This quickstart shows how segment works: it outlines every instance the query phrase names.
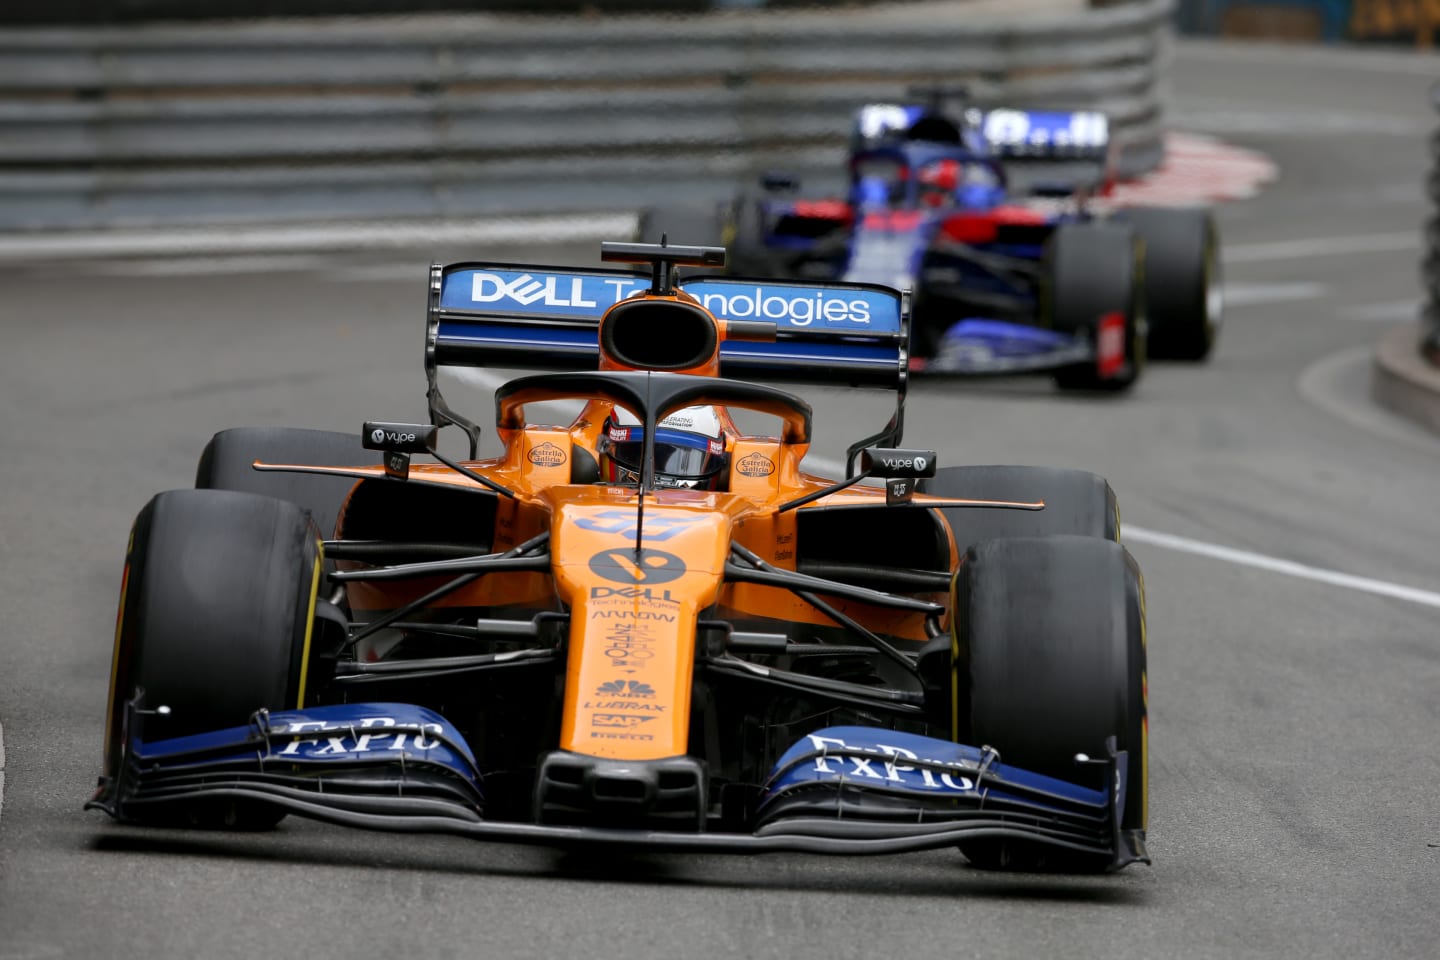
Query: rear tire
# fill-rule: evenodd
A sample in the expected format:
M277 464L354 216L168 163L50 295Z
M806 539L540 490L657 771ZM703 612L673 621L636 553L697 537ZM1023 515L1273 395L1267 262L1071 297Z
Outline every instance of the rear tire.
M1144 290L1149 324L1148 349L1149 358L1196 362L1204 360L1212 350L1223 320L1223 299L1218 230L1209 211L1197 209L1134 208L1118 213L1114 219L1131 225L1144 246Z
M1000 537L1029 537L1063 535L1078 535L1118 541L1120 529L1119 509L1114 491L1102 476L1079 470L1033 466L965 466L939 468L934 478L919 482L918 492L939 496L972 499L1044 502L1046 508L1037 511L996 508L938 508L953 532L958 552L963 555L969 544Z
M321 560L318 531L301 507L270 497L236 491L182 490L157 494L138 515L133 531L117 636L111 706L108 774L116 776L127 702L143 691L143 708L169 707L168 714L137 716L144 740L153 741L245 725L256 711L292 709L303 706ZM149 810L140 818L153 824L255 828L271 827L285 814L268 804L240 801L179 803Z
M972 546L955 577L957 680L963 691L957 740L996 748L1003 763L1097 789L1109 789L1101 767L1077 767L1074 756L1106 757L1106 738L1116 736L1118 749L1126 751L1127 792L1120 829L1142 833L1146 829L1148 736L1143 582L1133 558L1120 545L1091 537L1061 537L992 539ZM974 866L993 869L1100 870L1110 865L1110 858L1058 852L1028 840L990 839L963 842L959 849Z
M667 204L641 211L637 240L646 243L660 243L663 235L669 245L720 245L722 241L722 219L716 206L712 204L689 203L685 204Z
M728 252L727 272L737 276L768 277L773 276L788 277L792 271L785 269L769 251L766 242L766 228L761 208L762 200L754 194L742 192L727 205L722 220L722 241Z
M1123 359L1117 369L1102 376L1097 361L1089 361L1056 370L1055 381L1062 389L1113 392L1127 391L1139 379L1145 359L1145 307L1141 277L1140 248L1129 226L1097 221L1060 224L1052 233L1042 256L1041 315L1052 329L1088 340L1098 351L1107 318L1117 314L1123 319Z
M376 465L382 461L380 452L365 449L358 434L284 427L234 428L215 434L202 453L197 468L195 487L251 492L297 504L310 513L320 531L328 537L334 534L338 513L357 481L351 477L255 471L251 465L257 460L275 463L339 466Z

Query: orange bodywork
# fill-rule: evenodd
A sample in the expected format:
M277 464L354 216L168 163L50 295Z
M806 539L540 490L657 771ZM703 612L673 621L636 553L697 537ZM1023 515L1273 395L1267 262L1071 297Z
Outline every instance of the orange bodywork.
M779 511L781 504L832 485L799 469L809 443L738 435L726 413L730 473L723 492L663 488L645 494L642 520L636 487L570 482L576 448L593 452L611 403L592 399L569 426L525 424L519 410L500 410L498 433L506 448L503 456L464 465L516 494L513 499L497 495L493 552L505 551L545 531L550 533L551 573L494 573L445 597L439 604L459 607L532 606L544 610L563 604L571 614L559 748L598 757L648 761L687 753L698 619L704 616L745 617L828 624L834 622L785 588L723 581L733 542L744 546L775 567L795 570L798 510L885 504L885 490L852 486L794 510ZM347 584L351 608L358 613L392 609L449 580L445 578ZM922 615L829 597L832 605L879 633L916 641L927 640ZM413 464L407 482L484 490L480 484L443 464ZM383 467L321 467L256 464L257 468L383 479ZM704 361L675 372L716 377L726 324L716 319L717 347ZM915 503L1002 505L916 495ZM704 309L684 292L668 297L640 295ZM628 369L601 351L601 369ZM753 408L793 422L792 410Z

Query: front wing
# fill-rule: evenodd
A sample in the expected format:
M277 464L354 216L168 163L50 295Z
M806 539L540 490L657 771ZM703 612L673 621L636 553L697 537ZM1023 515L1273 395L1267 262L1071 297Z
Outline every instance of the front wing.
M482 774L459 732L435 712L405 704L348 704L279 713L257 712L248 726L147 743L143 737L143 712L132 702L127 713L127 748L114 777L106 779L88 806L122 820L145 821L147 812L199 801L252 801L325 822L376 830L449 834L484 841L568 848L621 846L656 851L734 853L888 854L948 847L981 837L1021 840L1094 858L1114 869L1149 860L1142 831L1121 830L1119 817L1125 802L1125 754L1112 747L1103 761L1112 790L1094 790L1001 764L995 752L894 731L857 727L821 729L794 745L778 762L743 832L705 832L702 821L692 830L634 829L485 820ZM607 765L606 777L654 777L642 764Z

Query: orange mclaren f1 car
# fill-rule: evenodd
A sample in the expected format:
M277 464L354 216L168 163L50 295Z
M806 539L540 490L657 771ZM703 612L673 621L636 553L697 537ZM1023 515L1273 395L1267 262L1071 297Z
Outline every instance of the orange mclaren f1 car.
M136 517L122 580L102 779L90 805L128 823L263 828L290 813L362 828L441 832L489 841L720 852L886 853L955 846L977 867L1101 870L1145 860L1147 757L1144 601L1140 571L1121 544L1114 491L1095 474L1037 467L937 466L933 450L901 449L909 338L908 298L883 286L694 276L679 282L676 268L723 265L722 248L606 243L601 254L623 270L470 263L432 267L425 337L430 423L367 422L359 435L284 428L224 430L202 453L195 489L158 493ZM883 430L851 447L843 481L804 472L813 412L807 402L757 379L879 387L895 392L895 413ZM547 368L494 391L501 457L477 459L479 426L445 401L436 371L455 365ZM585 403L571 423L533 424L526 415L562 398ZM445 426L469 434L469 459L447 457L436 441ZM773 422L775 436L741 433L746 416Z

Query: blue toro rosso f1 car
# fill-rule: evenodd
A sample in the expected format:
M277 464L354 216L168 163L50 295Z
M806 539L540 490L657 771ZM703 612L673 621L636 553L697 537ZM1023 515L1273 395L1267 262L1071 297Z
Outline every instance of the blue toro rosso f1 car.
M1200 361L1211 351L1222 318L1217 228L1207 210L1135 208L1104 216L1091 196L1107 184L1108 123L1101 113L963 109L946 113L946 91L929 91L924 105L872 104L858 111L850 140L848 194L838 198L798 199L795 178L771 174L764 179L765 195L743 194L715 209L690 206L655 208L642 217L641 239L717 237L730 247L733 271L743 275L872 282L914 291L913 370L930 374L1003 374L1050 370L1063 388L1122 391L1136 382L1146 357Z
M901 449L910 319L901 293L879 285L693 277L677 284L674 268L723 265L723 248L603 244L604 259L643 267L606 270L475 262L432 267L424 333L429 423L367 422L356 435L291 427L220 431L200 455L195 488L158 493L137 515L122 576L103 772L91 806L135 825L267 828L289 814L374 830L437 832L495 842L738 853L878 854L954 846L981 868L1103 870L1146 861L1147 717L1143 581L1119 536L1115 494L1098 475L1041 467L937 466L933 450ZM811 441L812 408L766 380L873 386L895 394L894 414L882 430L850 446L847 478L823 479L800 467ZM510 381L494 392L499 457L477 458L480 426L444 398L440 370L485 365L550 370ZM536 422L552 400L583 401L573 421ZM470 455L452 459L436 443L441 427L460 430ZM742 433L731 411L758 412L773 431Z

